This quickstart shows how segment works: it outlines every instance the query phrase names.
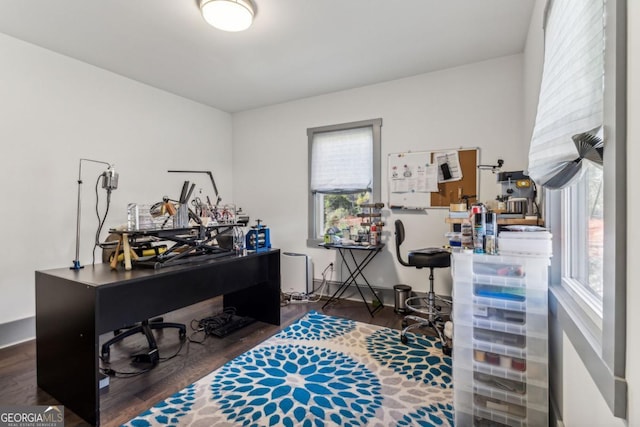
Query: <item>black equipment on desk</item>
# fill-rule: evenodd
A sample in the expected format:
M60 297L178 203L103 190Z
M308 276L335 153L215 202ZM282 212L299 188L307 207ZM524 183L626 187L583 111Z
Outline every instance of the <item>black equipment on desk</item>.
M133 262L135 266L148 267L158 269L163 267L204 261L216 258L235 255L233 249L217 243L218 236L224 241L223 236L234 228L237 224L233 224L211 225L206 226L200 225L183 228L139 230L109 230L113 234L122 235L127 234L132 248L143 245L147 247L155 247L154 243L165 242L166 250L148 257L141 257Z
M269 228L262 224L259 218L256 226L252 226L252 229L247 232L246 237L246 246L247 250L259 252L266 251L271 248L270 237L270 233Z
M512 171L508 172L500 172L497 176L497 182L501 184L502 192L500 197L506 204L507 210L499 214L499 218L523 218L529 216L537 216L536 207L536 190L535 183L522 171Z

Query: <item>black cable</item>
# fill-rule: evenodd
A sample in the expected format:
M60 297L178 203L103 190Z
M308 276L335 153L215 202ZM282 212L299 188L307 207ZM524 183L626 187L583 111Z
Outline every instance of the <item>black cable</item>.
M121 378L129 378L137 376L149 372L156 366L154 365L147 368L141 370L135 371L119 371L112 368L104 367L99 367L100 372L106 375ZM184 346L185 340L180 340L180 345L178 349L175 353L170 356L158 359L158 363L162 363L177 357L182 350ZM108 365L111 362L104 361L100 355L99 359L104 363Z
M536 215L538 219L542 219L542 215L540 211L539 206L537 202L537 187L534 181L532 179L531 182L533 186L533 204L536 210Z
M99 208L99 194L98 187L101 179L103 176L102 174L97 177L95 188L95 194L96 198L95 209L96 216L98 220L98 227L96 231L94 244L92 258L92 264L95 265L95 252L97 247L102 247L99 241L99 237L102 231L107 216L109 212L111 201L111 190L107 188L107 196L105 212L103 218L100 217Z
M223 311L212 316L206 317L199 320L195 319L192 320L190 326L194 332L188 337L189 342L200 344L203 344L207 337L213 334L213 333L217 328L226 324L232 321L236 312L236 307L226 307ZM198 334L204 334L204 337L200 340L193 338Z
M184 346L185 340L180 339L180 345L178 349L173 355L163 358L159 358L160 363L170 360L178 356Z
M100 367L100 372L107 376L121 378L130 378L147 373L153 369L153 367L150 367L143 370L137 371L117 371L111 368L106 368Z

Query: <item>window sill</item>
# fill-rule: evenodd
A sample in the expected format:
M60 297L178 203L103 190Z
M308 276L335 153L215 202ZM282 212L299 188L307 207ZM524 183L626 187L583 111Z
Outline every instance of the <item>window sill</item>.
M552 285L549 289L549 307L551 312L558 320L560 326L567 335L610 409L615 417L625 419L627 415L627 383L625 378L616 377L602 356L602 346L601 341L590 318L573 299L565 289L558 285Z

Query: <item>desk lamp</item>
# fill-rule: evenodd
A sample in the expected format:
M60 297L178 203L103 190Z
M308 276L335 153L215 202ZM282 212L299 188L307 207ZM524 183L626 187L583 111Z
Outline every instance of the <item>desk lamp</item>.
M208 175L212 184L214 191L216 199L215 206L216 208L218 206L222 199L219 195L217 187L211 171L189 170L169 170L166 172L171 173L187 173L204 174Z
M111 191L117 189L118 181L118 173L116 173L113 165L102 161L81 158L79 162L78 184L77 207L77 221L76 238L75 259L73 260L73 264L69 269L78 270L84 267L80 265L79 256L80 234L81 212L81 187L83 183L81 173L82 163L83 161L103 164L108 166L107 170L100 175L102 178L102 188L106 189L108 198L107 207L109 203Z

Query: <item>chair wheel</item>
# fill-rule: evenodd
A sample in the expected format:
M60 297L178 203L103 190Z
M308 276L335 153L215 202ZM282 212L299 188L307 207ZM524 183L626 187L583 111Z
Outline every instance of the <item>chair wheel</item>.
M104 362L108 362L110 358L110 350L107 348L103 349L102 348L101 357L102 361Z
M181 341L184 341L186 338L186 331L184 330L179 330L179 337Z
M447 356L451 356L452 354L452 348L446 345L445 344L442 348L443 354Z
M400 339L403 344L408 344L408 338L404 335L401 334Z

